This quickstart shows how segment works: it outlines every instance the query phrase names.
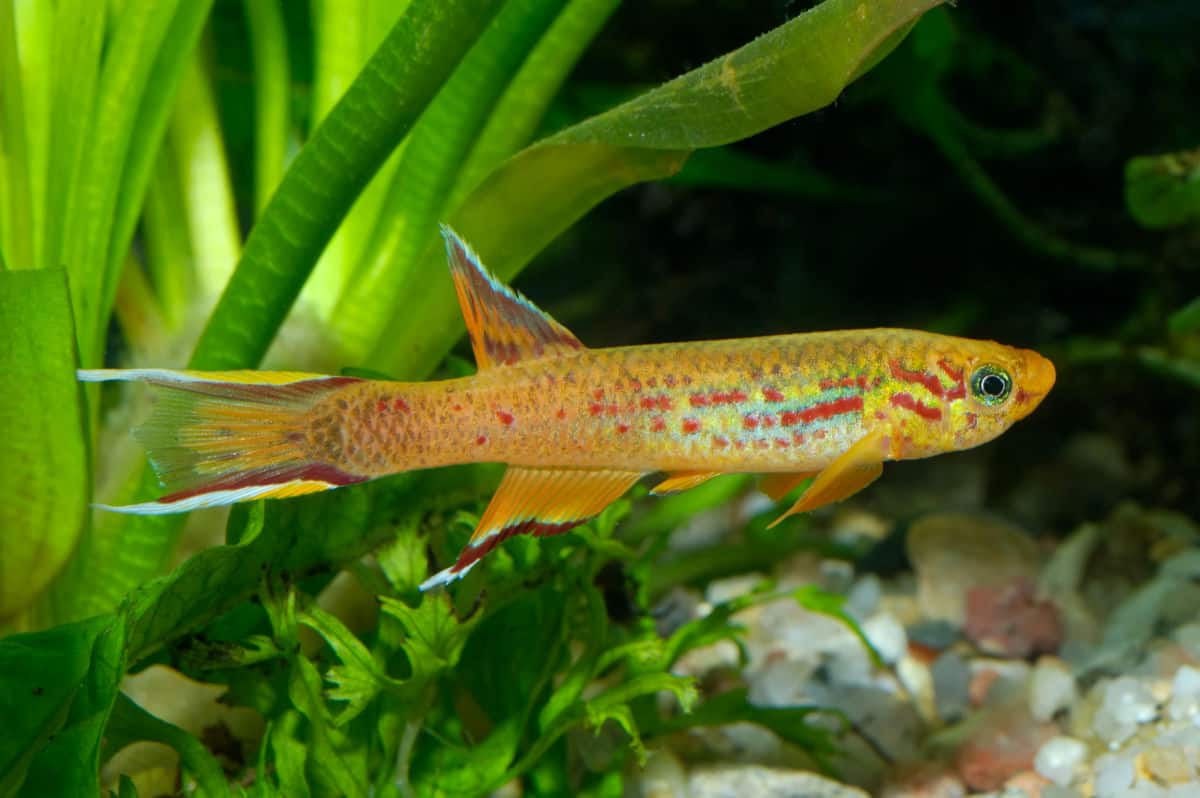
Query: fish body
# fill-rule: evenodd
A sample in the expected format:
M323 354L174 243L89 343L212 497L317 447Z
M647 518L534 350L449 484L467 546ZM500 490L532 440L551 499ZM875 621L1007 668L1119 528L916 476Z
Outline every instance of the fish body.
M470 543L456 563L426 583L427 588L460 576L502 540L515 534L555 534L587 521L647 473L667 473L655 493L686 489L720 473L765 473L764 491L779 497L814 474L816 481L783 517L850 496L877 477L884 461L917 458L966 449L993 439L1036 407L1054 383L1054 366L1038 353L989 342L900 329L871 329L595 349L585 347L565 328L486 272L476 255L446 228L449 260L480 370L471 377L416 383L276 372L183 372L154 369L83 371L82 380L139 380L174 389L140 434L169 493L158 501L116 509L132 512L174 512L256 498L279 498L346 485L404 471L473 462L501 462L511 466Z

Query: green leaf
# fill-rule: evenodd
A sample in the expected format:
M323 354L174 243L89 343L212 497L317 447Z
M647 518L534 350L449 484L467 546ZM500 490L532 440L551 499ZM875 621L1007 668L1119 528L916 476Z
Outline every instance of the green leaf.
M1161 155L1133 157L1125 166L1125 200L1130 213L1138 223L1147 228L1160 229L1200 221L1200 148Z
M245 0L244 5L254 69L255 155L254 205L256 211L261 212L281 180L285 168L290 137L289 102L290 98L290 69L287 48L287 33L282 9L278 0Z
M32 634L12 635L0 641L0 716L5 719L5 734L0 736L0 796L98 795L99 755L102 735L124 672L125 625L121 617L105 616Z
M1200 330L1200 298L1199 296L1183 307L1171 314L1168 320L1168 329L1172 334L1181 335Z
M417 118L499 5L498 0L414 0L334 109L300 151L247 240L241 259L194 352L190 367L204 369L249 367L258 364L321 253L353 202Z
M678 732L696 728L746 722L754 723L770 730L786 741L793 744L818 757L835 754L838 750L829 728L809 723L814 714L841 716L817 707L800 706L792 707L761 707L750 703L746 688L738 688L721 693L703 702L689 714L676 716L652 727L655 735Z
M856 620L844 611L845 596L823 590L817 586L809 585L796 590L792 595L801 606L809 611L825 615L841 622L857 637L869 654L876 667L885 667L883 659L869 640Z
M458 662L466 642L480 617L463 622L456 617L446 593L424 594L416 608L390 597L381 597L382 611L400 621L406 633L402 646L409 660L413 681L424 681L444 670L454 667Z
M150 714L123 693L119 693L106 732L107 738L119 737L131 741L153 741L168 745L179 753L183 768L194 777L207 798L219 798L232 796L228 782L220 765L199 740L187 732ZM113 744L113 750L121 747Z
M668 83L525 149L490 175L448 219L500 278L508 281L541 249L602 199L634 183L667 177L679 171L691 150L733 142L831 103L866 64L882 56L899 42L898 35L941 0L908 0L867 6L856 0L828 0L742 47ZM427 375L463 329L440 250L430 247L418 271L424 290L407 295L404 314L395 314L368 362L403 379Z
M0 272L0 391L4 397L0 410L0 471L11 476L0 483L0 565L0 620L21 612L43 591L68 560L86 524L90 483L79 387L75 379L75 339L65 273L59 269Z
M328 693L329 699L348 702L347 706L334 722L338 726L343 725L363 711L369 703L384 689L404 690L406 685L387 676L381 664L377 662L365 645L335 617L314 606L307 609L298 617L298 621L318 632L329 645L343 664L329 669L324 677L335 686Z

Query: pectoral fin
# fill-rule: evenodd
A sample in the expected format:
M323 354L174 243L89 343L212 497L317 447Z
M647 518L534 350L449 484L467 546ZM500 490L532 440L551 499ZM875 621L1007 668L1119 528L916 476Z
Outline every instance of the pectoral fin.
M802 473L776 473L766 474L761 477L759 483L759 489L774 501L778 501L788 494L806 480L820 472L804 472Z
M622 495L643 476L640 472L609 470L563 469L514 467L508 469L470 540L453 565L430 578L420 586L422 590L445 584L462 576L500 542L515 535L526 534L541 537L563 533L589 520Z
M696 487L714 477L719 476L720 472L694 472L687 471L683 472L671 472L665 479L650 490L651 495L661 496L681 492Z
M881 475L884 452L884 433L880 431L870 434L860 440L821 472L812 484L791 508L768 526L773 527L789 516L809 511L827 504L843 500L863 489Z

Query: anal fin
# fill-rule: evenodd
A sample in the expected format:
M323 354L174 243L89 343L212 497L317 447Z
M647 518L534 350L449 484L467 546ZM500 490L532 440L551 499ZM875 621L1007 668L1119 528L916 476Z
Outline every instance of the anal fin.
M420 586L422 590L446 584L462 576L498 544L512 536L526 534L541 537L563 533L589 520L622 495L642 477L641 472L600 469L561 469L512 466L508 469L470 540L453 565L430 578Z
M768 528L773 527L791 515L810 511L819 507L845 499L863 489L881 475L884 452L885 434L881 431L876 431L859 440L832 463L818 474L814 482L786 512L770 524Z
M650 491L651 495L661 496L681 492L696 487L714 477L721 476L719 472L683 471L669 473L665 479L653 487Z

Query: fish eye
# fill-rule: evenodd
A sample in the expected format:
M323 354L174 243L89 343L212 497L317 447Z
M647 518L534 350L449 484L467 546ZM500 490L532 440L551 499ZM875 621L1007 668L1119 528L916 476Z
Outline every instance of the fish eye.
M976 399L986 405L995 406L1005 401L1011 393L1012 387L1012 380L1008 373L996 366L984 365L975 371L971 379L972 392Z

